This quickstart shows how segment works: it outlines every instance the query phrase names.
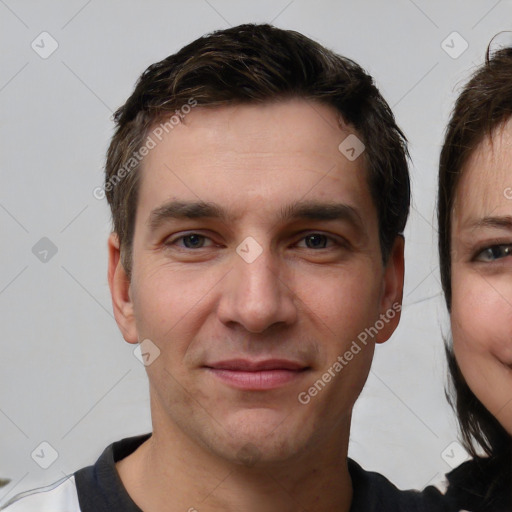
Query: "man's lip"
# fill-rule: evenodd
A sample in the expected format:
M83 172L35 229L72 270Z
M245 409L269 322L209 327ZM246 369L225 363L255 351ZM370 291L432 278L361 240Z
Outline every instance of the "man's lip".
M273 359L257 361L242 359L231 359L233 360L219 361L203 366L206 371L228 386L246 391L266 391L274 389L297 382L304 377L311 368L295 361L280 359Z
M282 370L299 371L307 369L308 366L294 361L281 359L273 359L257 361L253 361L244 359L235 359L231 360L219 361L205 365L205 367L213 369L239 371L254 372L268 370Z

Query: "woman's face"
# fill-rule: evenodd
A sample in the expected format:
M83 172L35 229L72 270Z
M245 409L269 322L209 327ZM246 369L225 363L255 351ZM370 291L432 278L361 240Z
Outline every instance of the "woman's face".
M451 322L455 355L461 370L471 390L483 404L512 436L512 124L510 120L495 131L492 138L485 139L476 149L465 167L456 191L452 220L451 244L452 278L452 303Z

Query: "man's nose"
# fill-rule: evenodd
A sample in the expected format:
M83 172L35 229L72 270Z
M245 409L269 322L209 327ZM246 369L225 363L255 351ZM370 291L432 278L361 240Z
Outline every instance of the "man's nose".
M257 256L253 259L254 253L248 257L243 253L243 247L233 258L233 268L226 277L218 311L221 321L226 324L235 323L241 325L248 331L254 333L261 333L278 324L289 325L296 321L297 315L297 298L293 290L293 271L286 264L278 254L273 254L268 246L264 249L260 246Z

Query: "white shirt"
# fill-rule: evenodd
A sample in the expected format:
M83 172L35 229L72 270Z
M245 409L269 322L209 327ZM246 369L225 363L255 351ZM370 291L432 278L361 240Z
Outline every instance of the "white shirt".
M78 498L74 475L70 475L50 485L22 493L16 496L4 505L0 510L8 509L8 512L81 512Z

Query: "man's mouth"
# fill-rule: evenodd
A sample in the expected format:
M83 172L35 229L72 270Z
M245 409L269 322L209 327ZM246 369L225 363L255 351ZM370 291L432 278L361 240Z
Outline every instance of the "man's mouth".
M273 389L294 381L303 377L310 367L295 361L280 359L275 359L258 361L254 361L243 359L235 359L212 363L204 366L211 374L225 383L233 387L246 390L266 390Z

